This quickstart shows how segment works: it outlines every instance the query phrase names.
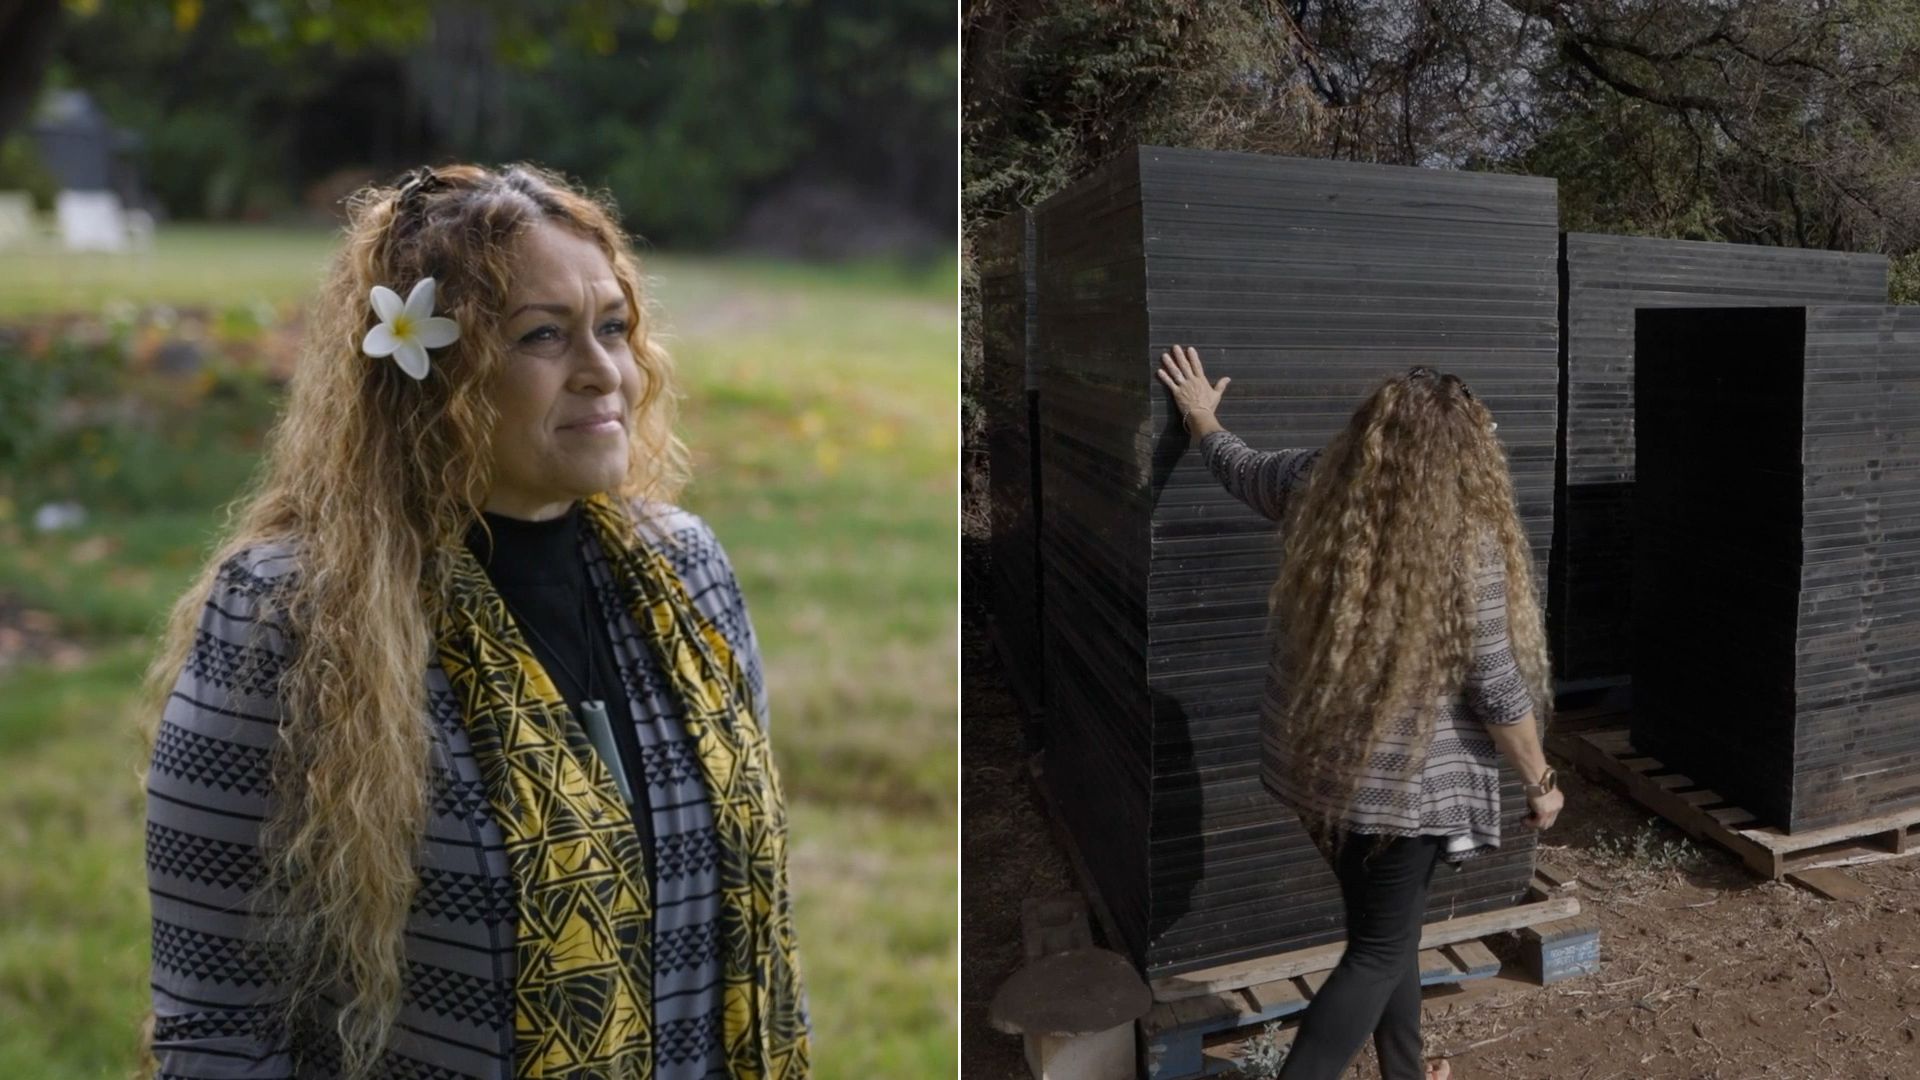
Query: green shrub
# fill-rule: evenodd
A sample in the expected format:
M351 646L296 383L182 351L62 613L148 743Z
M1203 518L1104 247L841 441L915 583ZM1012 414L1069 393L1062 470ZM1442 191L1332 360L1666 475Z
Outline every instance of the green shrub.
M0 190L25 190L32 198L36 209L42 212L51 212L59 187L58 181L44 166L29 137L23 134L17 134L0 142Z

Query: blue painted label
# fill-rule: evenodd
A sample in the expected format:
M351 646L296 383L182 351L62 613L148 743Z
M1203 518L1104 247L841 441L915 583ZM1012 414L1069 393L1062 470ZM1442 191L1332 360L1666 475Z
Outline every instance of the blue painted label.
M1578 939L1556 943L1542 948L1542 981L1547 982L1597 972L1600 967L1600 955L1598 933L1592 933Z

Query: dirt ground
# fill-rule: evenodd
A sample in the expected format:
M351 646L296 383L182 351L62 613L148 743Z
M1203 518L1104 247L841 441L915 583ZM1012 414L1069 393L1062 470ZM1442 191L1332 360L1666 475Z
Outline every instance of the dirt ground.
M1756 880L1728 853L1694 843L1611 787L1585 780L1557 759L1569 801L1557 825L1542 838L1540 859L1578 875L1577 895L1601 925L1602 971L1561 983L1431 1003L1425 1033L1429 1054L1450 1057L1455 1079L1502 1078L1589 1080L1796 1078L1803 1080L1914 1080L1920 1072L1920 856L1845 869L1871 896L1852 903L1828 900L1794 885ZM969 1080L1018 1080L1028 1075L1018 1038L991 1030L986 1013L993 992L1021 964L1020 899L1078 888L1026 780L1017 712L986 636L979 540L965 540L962 724L962 1075ZM1369 1047L1347 1075L1378 1078ZM1495 938L1494 951L1511 956L1513 942Z

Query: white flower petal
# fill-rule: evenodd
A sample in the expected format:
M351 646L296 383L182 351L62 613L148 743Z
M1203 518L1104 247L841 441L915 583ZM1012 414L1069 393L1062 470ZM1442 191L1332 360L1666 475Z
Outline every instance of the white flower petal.
M414 339L427 348L440 348L452 343L459 338L459 327L455 320L445 317L431 317L420 321L414 328Z
M401 339L396 335L389 324L382 322L368 331L363 340L362 347L363 352L370 357L381 358L391 355L401 343Z
M375 285L371 291L371 303L378 317L384 322L391 322L403 311L403 302L395 291L383 285Z
M432 277L424 277L417 282L410 291L405 303L405 313L410 320L417 322L432 315L435 301L436 283Z
M409 340L401 343L394 353L394 359L404 372L417 380L423 380L428 373L429 363L426 351L418 342Z

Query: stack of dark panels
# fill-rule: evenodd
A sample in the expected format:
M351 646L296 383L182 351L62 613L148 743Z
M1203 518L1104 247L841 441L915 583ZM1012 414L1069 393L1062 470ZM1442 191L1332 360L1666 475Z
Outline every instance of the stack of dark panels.
M1788 832L1845 823L1920 805L1920 308L1875 306L1640 311L1638 319L1635 423L1638 441L1633 578L1633 745Z
M1629 669L1629 571L1633 548L1631 521L1635 454L1632 385L1634 369L1633 322L1635 308L1885 302L1888 268L1885 256L1773 247L1571 233L1563 237L1564 472L1551 567L1549 621L1557 677L1564 683L1623 677Z
M985 410L991 522L991 608L994 632L1011 688L1026 712L1029 747L1038 745L1037 722L1044 700L1042 618L1038 556L1040 521L1038 462L1033 447L1037 394L1030 345L1034 325L1033 220L1029 211L1018 210L981 229L975 249L981 307L982 361L979 384Z
M1556 404L1556 192L1552 180L1145 147L1123 155L1037 209L1042 471L1048 509L1041 547L1047 609L1048 771L1064 814L1137 961L1155 978L1339 939L1343 924L1337 884L1291 812L1261 785L1258 705L1267 668L1266 597L1278 570L1274 526L1231 498L1207 472L1152 371L1172 342L1198 347L1211 375L1234 377L1220 419L1259 449L1325 444L1380 379L1421 363L1460 373L1499 416L1529 536L1542 563L1550 543ZM1434 879L1431 913L1437 918L1512 905L1525 893L1534 849L1516 776L1506 773L1504 848Z

